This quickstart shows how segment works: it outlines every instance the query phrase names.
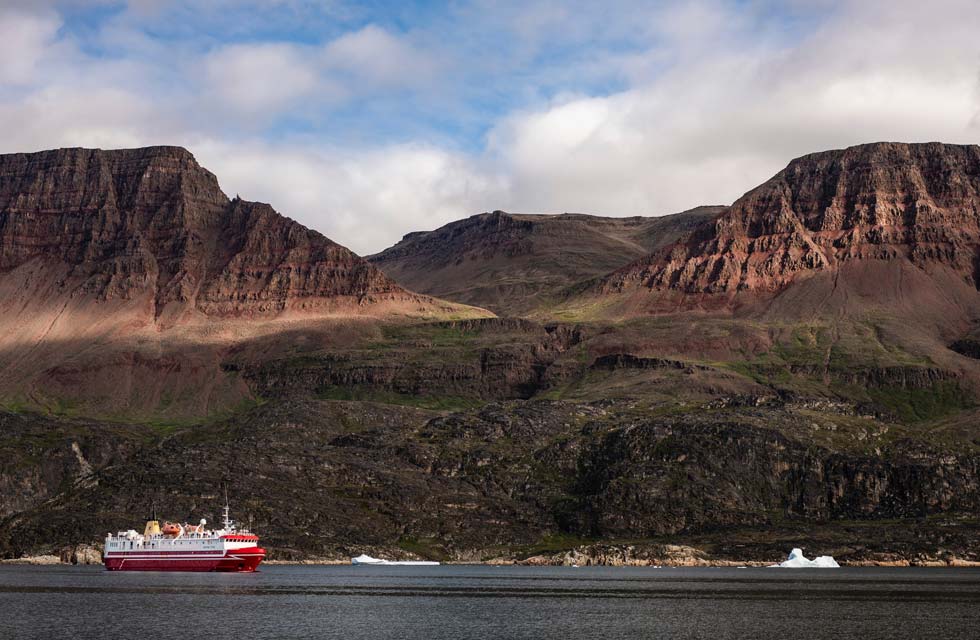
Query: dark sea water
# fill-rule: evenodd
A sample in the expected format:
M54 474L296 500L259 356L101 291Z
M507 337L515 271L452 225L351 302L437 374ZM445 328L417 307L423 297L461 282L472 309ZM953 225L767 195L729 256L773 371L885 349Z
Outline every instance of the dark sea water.
M256 574L109 573L97 567L33 567L0 565L0 638L138 639L210 638L382 638L401 639L532 638L568 640L572 638L918 638L980 638L980 569L847 568L836 570L481 567L477 566L403 567L355 567L265 566Z

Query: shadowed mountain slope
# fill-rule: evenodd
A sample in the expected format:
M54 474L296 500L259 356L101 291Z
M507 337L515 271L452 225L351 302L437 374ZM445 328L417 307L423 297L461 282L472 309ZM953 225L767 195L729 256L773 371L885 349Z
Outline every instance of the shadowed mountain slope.
M164 317L187 320L199 315L218 317L332 309L340 298L359 304L422 298L403 290L375 267L320 234L276 213L269 205L226 198L213 174L199 166L190 153L175 146L113 151L70 149L0 156L0 271L6 280L17 279L26 284L40 283L30 273L64 271L48 294L95 301L138 300L145 303L148 321Z
M232 405L250 395L219 370L216 351L249 337L346 319L473 316L487 313L406 291L371 264L331 240L275 212L269 205L225 197L214 175L200 166L189 152L176 146L121 150L68 149L0 156L0 336L0 395L10 401L50 407L49 395L89 395L110 406L155 405L190 395L194 414Z
M480 214L448 224L433 231L407 234L399 244L368 258L398 282L414 290L456 301L483 307L504 315L521 315L553 302L564 287L606 274L677 239L718 215L725 207L705 207L662 217L611 218L578 214L545 215L513 214L498 211Z

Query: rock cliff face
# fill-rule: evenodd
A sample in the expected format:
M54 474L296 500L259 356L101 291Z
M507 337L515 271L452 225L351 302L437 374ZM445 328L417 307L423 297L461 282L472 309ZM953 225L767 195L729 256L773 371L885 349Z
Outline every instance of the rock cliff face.
M378 270L343 247L281 215L267 205L226 198L213 174L199 166L190 153L175 146L113 151L70 149L0 156L0 274L43 263L64 273L57 287L71 296L91 297L99 300L147 298L153 318L197 312L210 316L273 314L288 310L314 310L342 296L358 301L409 295Z
M66 490L0 521L0 556L72 548L101 539L105 531L134 526L152 505L167 518L215 518L224 484L241 520L252 520L276 558L347 557L367 548L445 558L525 557L546 549L564 550L585 541L701 541L735 560L777 560L791 540L828 538L819 545L843 560L860 560L872 552L898 553L905 558L945 551L967 559L980 559L975 513L980 506L980 458L975 447L909 441L910 430L869 419L817 415L803 408L736 407L656 416L625 403L507 402L447 415L379 403L305 401L269 404L231 419L153 439L124 458L94 465L89 482L66 482Z
M174 146L115 151L72 149L0 156L0 354L0 402L61 412L67 408L87 414L198 416L229 409L251 400L251 393L238 379L219 368L222 352L258 335L282 336L302 328L310 342L328 342L338 323L389 319L485 316L489 313L406 291L368 262L325 237L275 212L269 205L225 197L214 175L199 165L188 151Z
M822 282L842 277L868 297L891 303L899 302L891 296L902 284L890 282L905 277L905 288L929 286L915 279L977 291L977 248L980 243L980 147L934 143L924 144L875 143L809 155L796 159L769 181L746 194L714 222L678 243L620 270L602 283L606 292L638 291L671 292L688 296L687 302L675 295L672 299L680 308L713 299L714 305L739 304L736 294L743 292L742 300L773 295L808 278L826 274ZM838 282L832 281L824 287L828 295Z
M717 216L725 207L704 206L677 214L659 217L608 218L581 214L542 215L516 214L497 211L477 215L451 223L433 231L408 234L401 242L369 259L400 283L414 290L490 309L500 314L521 315L554 301L563 288L608 273L675 240Z
M109 425L83 420L67 423L41 415L26 415L0 410L0 516L1 520L15 513L33 508L70 487L86 487L96 482L94 474L101 468L123 460L145 444L146 429L123 425Z
M427 325L426 331L414 337L407 332L395 332L387 342L375 343L366 348L304 356L298 359L276 359L263 362L238 364L233 357L223 366L236 369L260 397L296 397L308 395L344 398L355 397L382 397L387 394L416 399L458 398L472 402L531 397L552 382L550 368L560 357L585 339L583 329L563 326L544 326L522 319L489 318Z
M231 205L221 233L228 244L223 251L223 257L203 286L197 301L197 307L209 315L239 314L253 311L316 310L324 300L347 297L360 301L373 301L399 297L421 299L402 289L378 269L343 247L275 212L270 206L238 200Z

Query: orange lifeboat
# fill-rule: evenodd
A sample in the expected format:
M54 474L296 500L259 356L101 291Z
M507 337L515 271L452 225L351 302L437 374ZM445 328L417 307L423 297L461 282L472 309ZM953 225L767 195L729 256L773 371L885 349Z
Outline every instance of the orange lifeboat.
M186 524L184 528L185 528L185 533L203 533L203 525L194 525Z
M166 522L162 528L163 535L175 536L180 534L181 528L179 524L174 523Z

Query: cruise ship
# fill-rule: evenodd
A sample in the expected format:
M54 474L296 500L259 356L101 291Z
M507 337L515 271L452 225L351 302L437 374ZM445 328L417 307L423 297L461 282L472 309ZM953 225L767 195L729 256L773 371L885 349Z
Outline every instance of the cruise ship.
M111 571L192 571L253 572L265 556L265 550L258 546L259 537L245 529L238 529L229 516L229 506L224 506L222 528L214 530L207 529L207 522L203 519L196 525L165 522L162 527L157 519L147 521L142 534L133 529L108 534L105 541L103 557L106 568Z

